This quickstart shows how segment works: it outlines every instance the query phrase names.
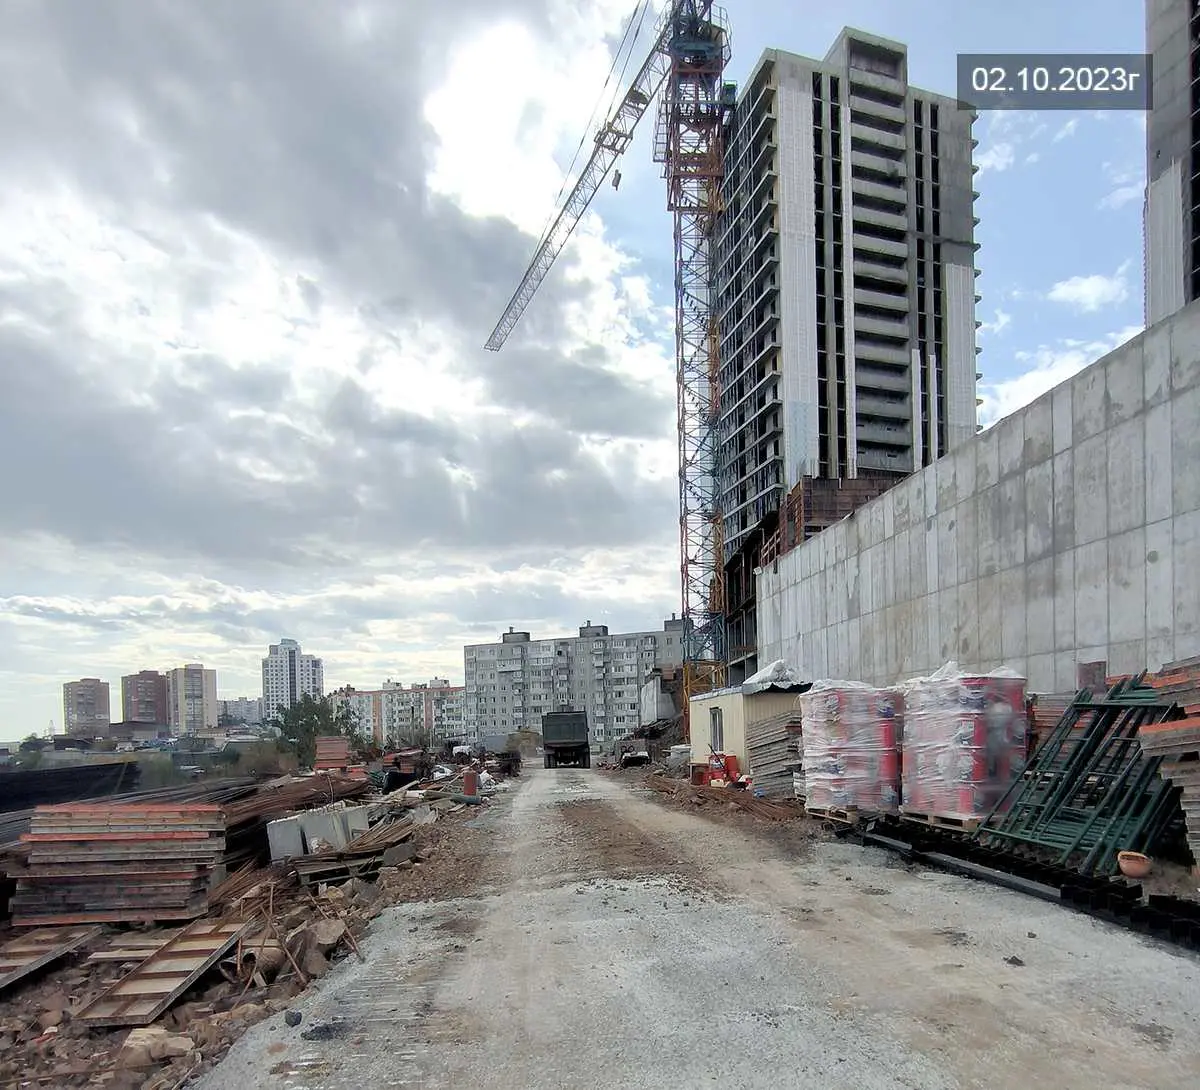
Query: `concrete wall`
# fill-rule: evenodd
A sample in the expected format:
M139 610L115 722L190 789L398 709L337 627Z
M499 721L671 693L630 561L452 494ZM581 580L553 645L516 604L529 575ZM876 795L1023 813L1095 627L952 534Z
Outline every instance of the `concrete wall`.
M1150 330L758 573L760 661L782 658L813 677L834 677L884 684L933 669L950 659L977 670L1008 665L1027 675L1031 691L1073 691L1078 663L1104 660L1112 672L1134 671L1200 653L1200 304L1196 302Z

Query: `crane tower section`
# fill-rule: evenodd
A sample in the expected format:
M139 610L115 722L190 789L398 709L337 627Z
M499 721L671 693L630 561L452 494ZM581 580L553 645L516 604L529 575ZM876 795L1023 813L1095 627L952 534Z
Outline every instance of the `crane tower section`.
M725 12L699 0L677 0L670 11L664 40L669 67L659 104L654 149L655 160L664 164L669 209L674 215L675 293L681 571L683 601L685 710L689 696L723 686L726 681L725 590L723 528L718 482L718 424L720 408L719 338L712 251L724 173L722 128L735 103L735 89L723 79L731 49Z

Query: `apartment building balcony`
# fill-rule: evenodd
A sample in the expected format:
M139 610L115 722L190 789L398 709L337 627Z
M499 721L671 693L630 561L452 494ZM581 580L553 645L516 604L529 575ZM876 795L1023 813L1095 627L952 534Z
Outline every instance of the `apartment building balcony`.
M909 396L891 397L876 387L864 387L856 383L856 396L855 405L857 414L861 417L876 417L908 423L911 419L911 405Z
M911 448L905 449L859 446L856 453L857 466L859 470L890 472L905 474L913 472L913 460Z
M892 132L883 127L879 127L852 118L849 130L852 141L860 141L866 144L872 144L894 153L898 152L902 154L906 151L906 140L903 132ZM897 158L894 154L888 158Z
M858 81L857 70L849 83L848 104L851 110L872 114L896 124L905 125L908 119L903 103L903 94L898 103L892 104L879 101L876 97L866 98L856 88L863 86Z
M907 395L911 393L911 381L908 368L909 363L908 354L903 350L893 350L903 359L893 359L894 367L877 365L875 360L868 357L864 349L856 346L855 365L855 388L868 390L873 389L888 393L901 393ZM885 351L879 346L870 345L871 352Z
M851 174L851 188L852 200L857 195L871 200L887 202L896 206L901 211L907 208L907 192L903 186L895 186L864 176Z
M862 276L904 284L907 291L908 275L907 270L904 264L897 265L876 260L872 260L873 255L868 250L861 252L856 250L853 259L853 270L856 278Z
M908 218L905 210L894 210L875 207L869 207L858 203L853 206L853 222L856 226L861 223L869 228L873 226L902 234L908 234Z
M856 311L854 317L855 334L868 333L897 342L903 350L909 339L909 331L906 314L898 314L891 321L878 314ZM864 349L869 345L873 348L872 342L864 342Z
M882 418L864 418L860 415L856 423L856 438L859 445L881 446L906 448L911 445L911 426L905 421L889 421Z
M859 171L873 172L900 181L904 180L907 174L904 160L889 157L883 151L863 148L851 148L850 158L852 176Z
M856 220L852 233L852 242L855 250L872 251L876 253L886 255L894 259L907 259L909 252L909 246L906 239L898 239L884 238L863 233L860 228L859 222Z
M909 312L909 303L907 292L894 294L863 288L855 282L853 294L853 301L856 308L871 307L895 313L898 320L906 320Z

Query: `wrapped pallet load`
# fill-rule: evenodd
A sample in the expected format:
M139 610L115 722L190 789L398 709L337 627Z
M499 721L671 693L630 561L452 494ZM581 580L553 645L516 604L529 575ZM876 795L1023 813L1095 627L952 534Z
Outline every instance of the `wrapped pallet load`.
M905 730L902 769L902 810L910 816L956 823L974 823L985 816L1023 769L1026 753L1025 679L1009 669L982 675L961 674L956 663L948 663L932 675L904 683Z
M816 814L838 816L838 812L893 813L899 808L900 794L899 748L902 704L899 692L855 682L822 680L800 697L803 722L803 765L807 808Z

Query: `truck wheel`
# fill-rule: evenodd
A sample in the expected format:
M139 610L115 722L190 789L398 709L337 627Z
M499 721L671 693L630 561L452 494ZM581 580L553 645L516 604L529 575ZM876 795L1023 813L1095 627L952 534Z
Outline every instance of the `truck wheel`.
M584 754L582 763L582 767L587 768L591 767L590 755L590 751Z
M551 766L550 761L550 757L548 754L544 756L544 768L548 770Z

